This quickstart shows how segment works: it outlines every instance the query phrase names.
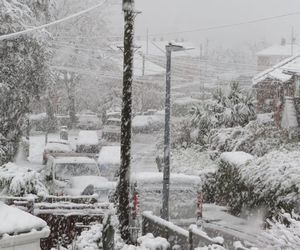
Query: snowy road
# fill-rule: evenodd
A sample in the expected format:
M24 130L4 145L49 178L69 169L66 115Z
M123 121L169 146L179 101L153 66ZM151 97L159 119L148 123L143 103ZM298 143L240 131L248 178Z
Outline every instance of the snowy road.
M152 134L138 134L133 136L132 153L132 171L135 172L158 172L155 160L156 152L156 138L157 137Z

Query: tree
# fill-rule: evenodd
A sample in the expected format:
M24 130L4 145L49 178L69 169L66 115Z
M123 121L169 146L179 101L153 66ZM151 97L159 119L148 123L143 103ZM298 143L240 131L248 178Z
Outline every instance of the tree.
M22 135L22 130L25 123L26 115L29 111L29 106L31 98L38 98L46 85L49 74L49 70L47 60L49 56L48 45L46 41L48 37L47 33L41 31L16 37L12 39L0 41L0 81L1 85L0 90L0 132L0 165L13 160L17 152L20 139ZM39 23L33 10L37 10L31 1L12 0L12 1L4 0L0 2L0 34L8 34L26 29L30 25L36 25Z

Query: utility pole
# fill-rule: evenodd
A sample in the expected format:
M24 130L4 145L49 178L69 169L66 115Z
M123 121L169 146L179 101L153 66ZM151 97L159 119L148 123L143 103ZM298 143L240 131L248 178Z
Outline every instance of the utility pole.
M291 33L291 53L292 57L294 53L294 45L293 47L294 43L294 26L292 26Z
M171 51L172 53L171 47L167 45L166 48L166 55L167 59L166 68L166 85L165 108L165 121L164 144L164 160L163 183L163 201L161 215L162 219L167 220L169 220L169 197L170 175L170 127L171 105Z
M147 27L146 36L146 54L148 57L149 51L149 31Z
M202 79L202 65L201 61L202 63L203 53L203 48L201 43L200 46L200 53L199 57L200 55L199 64L199 76L200 88L202 100L204 100L204 81Z
M118 190L118 207L121 238L127 243L131 243L130 224L130 176L131 154L131 133L132 111L132 92L133 70L133 53L134 21L135 16L134 5L134 0L123 0L124 23L124 50L123 73L123 86L122 107L121 130L121 160Z
M163 183L163 197L161 215L162 219L169 220L169 201L170 179L170 153L171 149L170 136L170 129L171 107L171 57L172 51L176 52L177 51L183 51L187 49L180 45L169 43L166 47L166 57L167 61L166 66L166 85L165 108L165 120L164 143L164 160ZM188 48L191 49L193 48Z

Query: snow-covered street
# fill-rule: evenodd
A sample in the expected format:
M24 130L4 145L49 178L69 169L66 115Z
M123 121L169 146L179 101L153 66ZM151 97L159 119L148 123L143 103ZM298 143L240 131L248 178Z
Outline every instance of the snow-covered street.
M128 0L0 0L0 250L258 250L300 250L300 118L300 1L294 0L213 0L209 1L155 0L150 1Z

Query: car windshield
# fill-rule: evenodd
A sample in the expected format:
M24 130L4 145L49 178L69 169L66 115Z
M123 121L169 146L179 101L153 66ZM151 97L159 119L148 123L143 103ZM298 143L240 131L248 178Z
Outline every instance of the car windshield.
M63 179L70 177L77 176L83 176L90 175L94 176L99 175L98 169L96 164L80 163L59 163L61 164L56 164L56 168L55 173L56 178Z

